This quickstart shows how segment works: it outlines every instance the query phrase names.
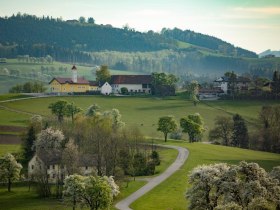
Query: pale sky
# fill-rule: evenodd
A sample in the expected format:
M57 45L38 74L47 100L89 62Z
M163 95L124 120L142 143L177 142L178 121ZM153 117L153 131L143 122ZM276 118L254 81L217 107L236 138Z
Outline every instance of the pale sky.
M164 27L168 28L172 28L176 27L184 30L187 29L217 37L240 47L259 53L267 49L276 50L280 50L280 0L0 0L0 16L10 16L19 12L34 15L41 17L44 16L61 17L65 20L70 19L77 19L81 16L94 18L97 24L110 24L116 27L122 27L126 24L139 31L146 31L150 30L159 31Z

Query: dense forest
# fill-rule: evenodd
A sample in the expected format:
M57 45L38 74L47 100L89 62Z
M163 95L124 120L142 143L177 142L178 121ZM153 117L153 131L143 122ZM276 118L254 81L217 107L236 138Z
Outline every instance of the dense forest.
M97 65L107 64L113 69L146 72L168 72L182 76L191 74L210 75L215 76L227 71L234 71L240 74L245 72L263 76L272 75L273 71L280 67L280 62L278 58L271 57L259 59L256 53L240 48L215 37L194 32L189 30L171 29L163 28L160 33L149 31L145 33L135 31L134 29L127 26L120 28L115 28L110 25L98 25L91 21L69 20L65 21L59 18L45 17L38 17L19 13L10 17L4 17L0 18L0 58L15 58L26 55L33 57L45 57L49 55L55 60L63 62Z

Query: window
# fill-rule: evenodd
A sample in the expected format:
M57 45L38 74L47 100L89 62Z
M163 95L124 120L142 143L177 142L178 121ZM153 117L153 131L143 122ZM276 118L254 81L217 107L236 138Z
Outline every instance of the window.
M88 170L88 166L85 166L85 169Z
M34 169L34 165L31 165L31 168Z
M52 176L52 178L55 178L56 177L54 173Z
M53 169L55 169L55 165L53 165Z
M142 84L142 88L147 88L149 86L146 84Z

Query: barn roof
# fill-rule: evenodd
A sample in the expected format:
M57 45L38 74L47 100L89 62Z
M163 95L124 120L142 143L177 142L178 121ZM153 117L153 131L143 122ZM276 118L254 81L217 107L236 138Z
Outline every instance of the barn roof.
M111 84L151 84L152 80L152 79L151 75L112 75L111 78Z

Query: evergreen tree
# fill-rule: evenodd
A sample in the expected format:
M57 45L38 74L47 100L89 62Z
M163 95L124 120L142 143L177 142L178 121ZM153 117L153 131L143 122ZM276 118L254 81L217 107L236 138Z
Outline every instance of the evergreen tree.
M34 127L31 125L28 130L27 134L24 135L22 139L22 143L23 163L26 164L28 163L33 156L34 154L34 150L32 148L36 139L36 133Z
M239 114L235 114L233 117L233 129L232 140L231 142L232 146L244 148L248 148L249 144L248 130L244 120Z
M280 92L280 76L278 71L274 71L273 76L271 90L272 88L272 92L276 99L277 99L278 96Z

